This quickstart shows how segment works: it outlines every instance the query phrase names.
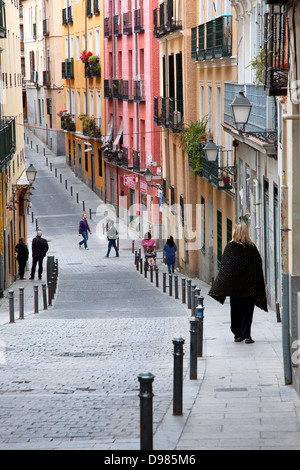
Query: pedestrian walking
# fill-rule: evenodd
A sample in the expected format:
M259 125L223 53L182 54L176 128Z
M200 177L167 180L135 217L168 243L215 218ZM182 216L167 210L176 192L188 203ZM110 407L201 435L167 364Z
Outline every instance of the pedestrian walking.
M89 226L89 225L87 221L87 215L85 214L83 214L82 219L80 222L79 227L79 237L80 235L84 238L83 239L80 243L79 241L79 248L81 248L82 244L84 244L84 248L87 249L88 249L87 243L88 239L88 231L91 235L92 233Z
M253 317L253 313L255 305L263 310L268 311L266 297L265 285L262 264L261 256L254 243L251 241L247 225L243 222L236 225L233 234L233 238L225 247L219 272L209 292L213 298L223 304L227 295L230 297L231 315L231 330L234 335L235 342L239 342L245 340L245 343L249 344L254 342L251 336L251 329Z
M169 274L174 273L175 261L175 253L177 249L176 245L172 236L171 235L164 245L163 249L165 253L165 257L166 263L168 267L168 272Z
M110 252L112 247L114 247L116 253L116 257L119 257L119 252L116 243L116 241L118 237L118 233L114 225L114 224L113 220L109 220L108 225L107 235L108 243L108 248L107 252L106 257L109 257Z
M43 268L43 260L49 248L48 243L46 239L42 238L42 232L38 231L36 236L32 241L32 257L33 259L30 279L33 280L35 275L35 272L37 264L39 264L38 273L38 278L40 279L42 278Z
M19 238L19 243L16 245L15 250L17 254L17 258L19 270L19 279L22 280L27 280L24 277L25 270L27 261L29 256L29 251L27 246L25 243L24 238Z

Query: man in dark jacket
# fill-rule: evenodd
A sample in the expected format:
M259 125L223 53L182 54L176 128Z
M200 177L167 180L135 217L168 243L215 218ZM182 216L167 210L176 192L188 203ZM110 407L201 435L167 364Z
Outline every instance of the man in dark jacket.
M34 278L37 263L39 264L38 275L39 279L43 278L42 277L43 267L43 260L49 248L48 244L46 239L42 238L42 232L38 231L36 236L32 241L32 257L33 259L30 279L33 280Z

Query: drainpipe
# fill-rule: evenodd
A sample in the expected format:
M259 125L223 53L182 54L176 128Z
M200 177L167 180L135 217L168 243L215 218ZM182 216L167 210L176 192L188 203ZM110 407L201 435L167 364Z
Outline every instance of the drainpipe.
M256 232L256 243L259 253L260 251L260 232L261 228L260 223L260 217L259 204L260 206L259 197L259 183L257 179L255 179L257 178L253 179L253 182L255 190L255 206L256 220L256 224L255 228Z
M299 120L299 115L282 115L283 123L283 149L282 153L283 157L282 166L281 204L282 220L281 228L282 236L282 254L283 252L282 261L282 336L283 358L285 385L288 385L292 383L292 377L291 354L290 345L289 298L289 290L290 286L289 279L289 238L288 233L290 230L288 227L288 196L287 173L287 146L286 129L288 120Z

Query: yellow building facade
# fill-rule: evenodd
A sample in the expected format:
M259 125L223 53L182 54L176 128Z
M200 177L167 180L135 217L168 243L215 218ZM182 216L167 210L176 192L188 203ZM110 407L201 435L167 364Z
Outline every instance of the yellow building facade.
M15 280L18 271L15 255L15 246L18 242L19 237L23 237L26 242L27 232L26 215L28 183L25 172L24 134L23 119L22 92L21 58L20 43L19 7L16 2L1 2L0 7L0 117L0 296L3 296L3 291Z
M105 194L104 171L103 153L101 148L102 144L102 138L105 134L105 128L103 90L103 15L102 2L91 0L73 2L69 0L62 0L62 46L63 50L62 77L64 81L64 97L65 109L61 112L62 127L65 131L65 139L67 162L73 168L76 175L80 178L102 198Z
M174 0L172 9L162 1L155 16L157 25L153 28L160 44L161 86L160 106L158 108L158 119L163 130L161 142L163 165L163 213L164 239L173 236L177 244L177 266L184 272L191 276L197 276L209 283L215 277L225 245L230 238L235 220L235 193L234 152L231 139L226 136L222 128L222 118L224 110L224 82L236 80L235 36L234 25L230 2L191 1L181 2ZM203 138L202 149L211 138L219 149L215 165L208 164L200 145L198 157L193 161L183 140L186 130L197 122L206 124L204 133L196 138Z

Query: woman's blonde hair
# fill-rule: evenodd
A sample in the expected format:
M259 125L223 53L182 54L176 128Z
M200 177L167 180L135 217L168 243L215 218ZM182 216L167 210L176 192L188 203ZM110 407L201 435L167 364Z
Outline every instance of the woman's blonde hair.
M245 245L246 244L250 244L254 245L255 244L251 241L249 231L247 226L245 223L241 222L236 225L233 232L232 241Z

